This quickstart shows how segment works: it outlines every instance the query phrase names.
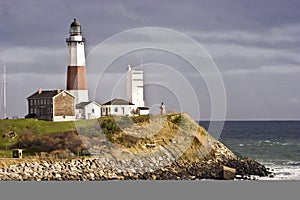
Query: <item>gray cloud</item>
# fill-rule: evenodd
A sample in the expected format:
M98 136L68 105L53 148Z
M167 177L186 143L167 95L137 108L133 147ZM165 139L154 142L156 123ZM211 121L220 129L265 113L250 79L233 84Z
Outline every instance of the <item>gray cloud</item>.
M27 108L26 97L39 88L64 88L66 79L67 51L65 39L68 35L68 26L74 17L78 18L82 25L84 35L87 39L87 54L100 42L114 34L128 29L147 26L153 26L170 28L183 32L202 44L215 61L224 79L228 101L228 119L299 119L300 97L299 81L300 71L299 47L300 23L300 2L296 0L259 0L254 1L240 0L203 0L199 1L193 0L181 1L177 0L169 1L112 1L106 0L82 1L72 0L62 1L58 0L48 1L29 0L23 1L0 1L0 65L6 64L8 73L8 116L18 115L25 116ZM139 53L143 55L144 62L157 62L171 66L175 69L188 65L185 61L181 61L178 57L157 51L133 53L119 60L109 72L119 73L124 71L128 63L139 65ZM210 102L205 83L197 76L193 76L193 71L185 71L184 74L191 83L194 89L198 88L203 95L199 95L199 99L203 100L200 105L204 118L208 118L210 114ZM164 90L149 86L148 91L159 91L163 94ZM173 101L169 106L174 110L178 104ZM99 100L105 100L100 94Z

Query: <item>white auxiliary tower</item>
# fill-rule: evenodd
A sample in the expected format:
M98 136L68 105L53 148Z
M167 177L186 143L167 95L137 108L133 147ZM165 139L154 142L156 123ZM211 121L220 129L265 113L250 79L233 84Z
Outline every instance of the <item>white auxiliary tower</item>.
M130 65L128 65L127 78L127 96L128 100L134 104L138 107L144 107L145 105L144 97L143 84L143 70L133 70Z
M81 26L79 22L74 19L70 26L70 35L66 40L67 46L68 44L69 54L68 68L67 77L67 90L71 93L76 97L76 104L80 103L81 102L87 102L89 101L88 92L88 88L86 80L86 74L85 51L84 44L86 39L82 37Z

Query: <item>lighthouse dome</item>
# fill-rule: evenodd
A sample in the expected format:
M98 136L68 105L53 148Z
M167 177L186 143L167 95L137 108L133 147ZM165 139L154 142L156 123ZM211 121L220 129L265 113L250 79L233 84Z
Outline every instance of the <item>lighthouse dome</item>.
M73 36L77 35L81 35L81 26L79 22L75 19L74 20L71 24L70 27L70 35Z
M74 27L81 26L80 24L76 19L75 17L74 20L71 24L70 27Z

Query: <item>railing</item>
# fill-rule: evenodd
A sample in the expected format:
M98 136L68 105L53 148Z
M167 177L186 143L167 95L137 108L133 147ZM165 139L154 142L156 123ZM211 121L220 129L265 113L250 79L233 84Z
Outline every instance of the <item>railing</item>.
M66 42L85 42L86 39L84 38L81 39L83 40L78 40L74 39L76 40L70 38L66 38Z

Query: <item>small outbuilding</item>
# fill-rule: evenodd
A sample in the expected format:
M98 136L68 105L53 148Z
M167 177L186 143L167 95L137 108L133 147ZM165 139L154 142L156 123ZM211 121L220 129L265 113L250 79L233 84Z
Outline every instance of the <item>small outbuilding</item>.
M149 108L147 107L138 107L137 109L137 113L140 115L149 115Z
M94 101L89 101L91 102L82 102L76 105L76 108L78 111L76 115L76 119L93 119L101 117L101 105Z
M14 149L12 152L12 157L15 158L22 158L23 150L21 149Z

